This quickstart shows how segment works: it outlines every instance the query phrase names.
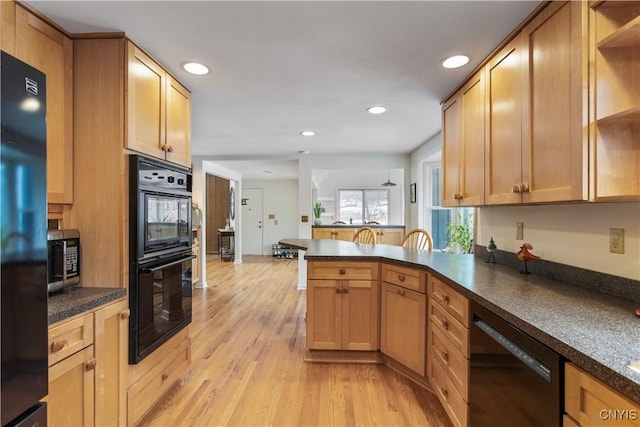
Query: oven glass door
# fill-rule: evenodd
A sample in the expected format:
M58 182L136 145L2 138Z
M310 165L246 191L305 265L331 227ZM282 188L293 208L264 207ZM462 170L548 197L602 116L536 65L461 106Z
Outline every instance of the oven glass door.
M145 253L180 245L186 243L188 246L191 202L189 197L184 197L151 193L145 193L144 198L144 213L145 217L144 226Z
M194 256L190 254L183 255L145 264L138 266L138 282L135 290L132 294L132 299L135 304L130 325L134 326L132 340L133 353L130 361L135 364L191 322L191 276L188 269Z

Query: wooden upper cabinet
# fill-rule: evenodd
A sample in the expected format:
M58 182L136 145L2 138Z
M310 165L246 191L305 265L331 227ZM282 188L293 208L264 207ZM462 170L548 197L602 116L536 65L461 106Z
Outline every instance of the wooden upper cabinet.
M515 204L521 201L519 186L522 182L521 151L521 144L522 122L521 118L522 58L524 54L520 35L507 44L486 66L487 131L485 145L485 204ZM519 191L514 191L517 185Z
M47 118L47 182L49 203L69 204L73 202L73 42L59 31L19 6L15 6L15 56L21 60L46 74ZM3 47L5 42L4 20L10 10L10 6L3 3Z
M167 83L166 124L166 143L167 147L166 152L167 160L190 167L191 163L190 141L191 105L191 93L173 78L167 74Z
M190 107L191 99L190 92L167 73L161 66L132 43L128 41L127 46L128 69L127 78L127 131L126 148L158 158L190 167L191 163L190 140Z
M127 117L128 137L126 141L126 147L152 156L164 159L166 91L166 71L132 43L127 43L128 64L127 85Z
M15 56L15 8L16 10L15 2L11 1L0 1L0 48L10 55Z
M456 93L452 98L447 101L443 107L442 114L443 143L442 154L442 164L443 168L442 179L443 181L441 206L458 206L460 195L460 154L462 141L461 128L461 121L462 117L461 108L461 97L460 93Z
M485 73L484 68L474 76L462 89L462 145L460 153L460 189L461 197L459 201L461 206L476 206L484 204L484 162L485 140Z
M522 30L523 56L523 86L522 95L523 103L522 144L522 202L527 203L588 200L588 190L588 27L587 2L553 2Z

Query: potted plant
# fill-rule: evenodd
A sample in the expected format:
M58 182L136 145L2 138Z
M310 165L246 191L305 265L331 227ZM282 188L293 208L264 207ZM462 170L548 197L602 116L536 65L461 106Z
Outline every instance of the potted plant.
M468 215L465 219L460 211L458 214L458 222L454 224L449 224L447 227L449 238L447 252L454 253L462 253L467 254L471 252L473 241L473 235L471 227L471 215Z
M322 212L322 207L320 202L316 202L314 205L313 209L314 217L314 224L317 225L321 225L321 221L320 217Z

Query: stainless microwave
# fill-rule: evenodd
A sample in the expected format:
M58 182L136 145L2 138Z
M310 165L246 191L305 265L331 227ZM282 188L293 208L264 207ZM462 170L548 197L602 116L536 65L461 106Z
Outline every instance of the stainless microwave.
M66 287L79 284L80 280L80 238L79 231L74 229L68 230L48 230L47 234L48 246L48 289L49 293L58 291Z

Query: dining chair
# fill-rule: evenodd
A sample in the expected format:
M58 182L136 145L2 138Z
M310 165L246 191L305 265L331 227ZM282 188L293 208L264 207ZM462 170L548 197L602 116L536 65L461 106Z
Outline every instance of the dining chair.
M401 246L408 248L421 249L431 251L433 247L433 243L432 238L429 233L425 230L420 228L416 228L409 231L405 236L402 241Z
M346 224L346 222L339 220L335 220L337 221L333 221L332 224Z
M359 229L354 236L352 241L357 243L366 244L375 244L376 240L376 235L374 230L370 227L363 226Z
M380 225L380 223L376 221L369 221L367 222L366 223L366 224L379 225Z

